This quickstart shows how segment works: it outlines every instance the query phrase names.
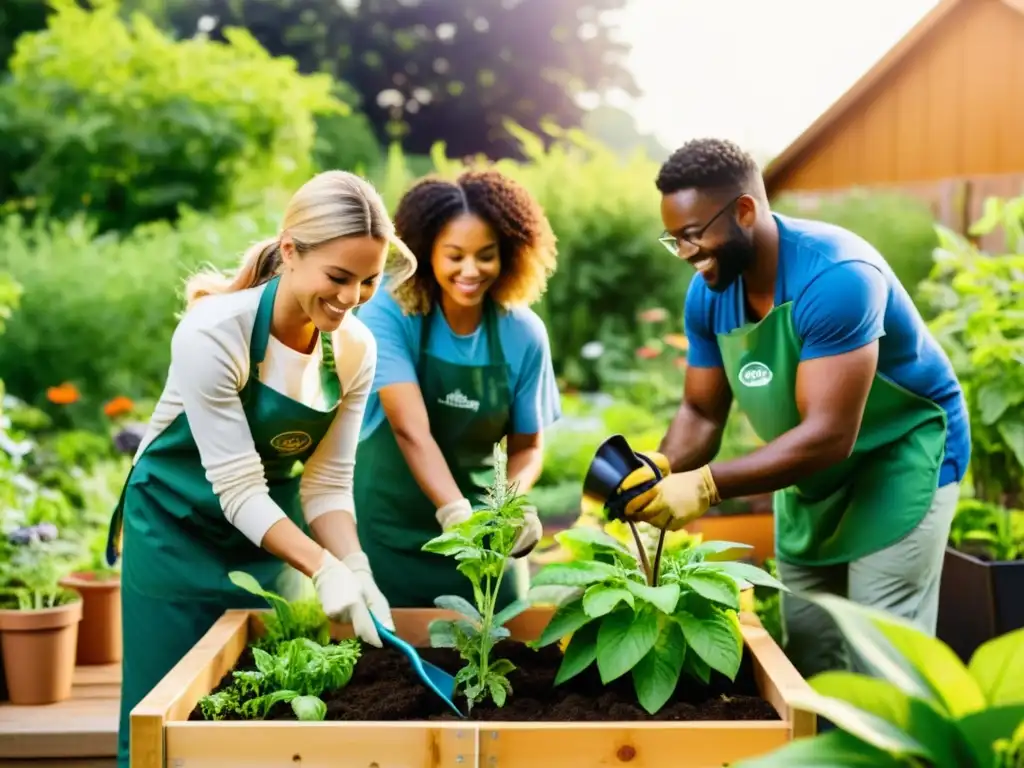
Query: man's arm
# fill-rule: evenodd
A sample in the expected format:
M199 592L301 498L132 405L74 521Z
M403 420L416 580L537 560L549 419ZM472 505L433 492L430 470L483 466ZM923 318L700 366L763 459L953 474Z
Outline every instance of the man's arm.
M732 394L723 367L700 368L689 367L686 374L683 400L658 449L668 459L673 472L689 471L709 463L720 450L722 436L732 401Z
M878 356L877 339L856 350L839 355L801 362L797 370L796 401L801 417L799 425L751 454L731 461L710 465L721 499L769 492L792 485L807 476L836 464L849 456L857 438L865 405L875 374Z
M684 326L688 343L687 364L682 402L658 450L668 459L673 472L690 471L708 463L717 455L732 401L732 393L726 377L717 340L710 326L710 312L707 295L699 278L695 276L689 288L684 309Z
M883 334L889 287L880 271L868 263L852 261L836 264L813 280L794 304L794 322L803 343L797 374L795 397L801 423L757 451L738 459L710 466L721 499L777 490L791 485L812 474L832 466L849 456L857 440L867 398L878 367L879 339Z

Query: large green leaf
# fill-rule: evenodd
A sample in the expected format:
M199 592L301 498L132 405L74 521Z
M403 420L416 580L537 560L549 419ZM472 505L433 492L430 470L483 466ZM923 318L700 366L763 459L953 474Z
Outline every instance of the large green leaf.
M1024 705L1016 704L1007 706L1000 706L973 713L959 720L957 724L961 732L973 751L977 761L975 765L985 768L995 765L993 744L999 739L1010 737L1024 722Z
M553 684L558 685L580 673L593 663L597 655L597 636L599 623L595 621L584 626L575 632L565 650L562 661Z
M251 574L241 571L230 571L228 575L229 580L236 586L254 595L263 597L273 609L282 629L291 630L294 625L294 618L291 604L281 596L273 592L264 589Z
M590 617L586 614L582 606L582 597L573 601L560 606L555 612L538 639L529 643L534 647L543 647L559 640L591 621Z
M592 562L574 561L569 563L558 563L545 566L532 579L532 586L545 586L549 585L566 586L584 586L601 581L617 575L617 571L613 566L598 562Z
M657 640L659 633L659 623L656 614L647 609L636 614L631 610L621 609L603 618L598 632L597 643L597 663L602 681L606 684L628 672L649 652Z
M523 599L518 599L509 604L495 615L493 621L495 625L500 626L504 624L522 613L531 607L531 602Z
M624 602L632 608L634 604L634 595L625 588L600 584L596 584L588 588L583 598L583 608L589 617L598 618L610 613L620 602Z
M735 679L742 659L742 637L737 624L726 615L716 612L699 617L687 611L678 611L673 618L681 625L688 647L713 669L717 670L730 679Z
M705 598L733 610L739 610L739 589L735 581L726 574L708 570L695 572L687 576L684 582L685 586Z
M984 706L984 697L966 668L945 644L925 634L909 623L890 614L837 596L825 594L811 594L800 596L816 603L829 612L837 622L849 644L876 675L889 680L907 694L943 706L952 717L959 717Z
M790 693L789 704L794 707L815 713L828 719L839 728L849 733L862 741L897 757L919 757L936 763L937 757L924 745L910 735L880 717L860 709L842 700L823 696L814 691L795 690Z
M590 560L595 553L604 552L624 556L631 560L635 558L628 548L613 537L601 530L587 527L574 527L559 532L554 536L555 540L569 551L575 559Z
M948 720L929 703L909 696L887 681L848 672L827 672L814 676L808 682L815 691L824 696L842 700L895 726L917 740L939 758L934 768L963 768L970 763L971 754L968 746L952 721Z
M906 762L872 746L843 731L834 730L815 737L798 739L766 755L731 763L729 768L907 768Z
M434 598L435 606L443 610L450 610L458 613L477 623L482 622L482 617L476 607L466 599L460 596L454 595L444 595Z
M977 683L989 705L994 706L1024 703L1024 629L1019 629L1000 636L986 642L975 651L968 665L969 672Z
M656 587L630 580L625 582L627 588L634 596L651 604L664 613L670 614L675 611L680 595L680 586L674 583L660 585Z
M702 566L702 570L711 570L723 572L736 579L753 585L772 588L789 593L788 588L780 581L761 569L747 563L739 562L725 561L723 562L707 563Z
M652 715L658 712L671 697L676 689L685 658L687 647L681 628L676 621L664 620L661 624L661 630L656 642L649 652L633 667L632 674L635 689L641 706Z
M710 555L717 555L732 550L753 549L752 545L743 543L733 542L722 540L711 540L700 543L686 551L684 556L689 560L696 560L704 558Z

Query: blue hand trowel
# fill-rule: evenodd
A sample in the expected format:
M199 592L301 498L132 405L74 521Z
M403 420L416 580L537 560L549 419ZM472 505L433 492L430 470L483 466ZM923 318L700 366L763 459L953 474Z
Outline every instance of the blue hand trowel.
M409 658L414 670L422 681L446 703L459 717L466 718L452 700L455 690L455 682L454 677L438 667L421 658L416 648L411 645L386 628L370 613L381 640L392 645L401 651Z

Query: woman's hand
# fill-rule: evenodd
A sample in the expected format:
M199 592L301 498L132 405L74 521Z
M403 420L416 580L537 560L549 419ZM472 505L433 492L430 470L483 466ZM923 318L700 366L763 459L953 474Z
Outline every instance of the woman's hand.
M529 554L535 547L543 535L543 527L539 518L536 508L528 504L524 509L524 524L511 551L511 557L518 559Z
M331 620L351 623L355 634L364 641L377 647L383 646L371 616L371 612L383 626L393 631L394 625L388 602L376 585L366 555L362 551L354 552L340 561L325 549L321 567L311 576L324 612Z

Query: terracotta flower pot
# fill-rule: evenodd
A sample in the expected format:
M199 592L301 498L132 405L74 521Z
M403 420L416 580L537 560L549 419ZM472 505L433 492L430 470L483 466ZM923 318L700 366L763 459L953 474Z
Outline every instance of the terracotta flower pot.
M82 615L83 600L79 600L54 608L35 610L0 610L0 639L10 703L17 705L38 705L54 703L70 698L75 665L78 628Z
M122 656L121 590L119 576L103 579L90 572L71 573L59 582L61 586L78 592L83 598L82 620L78 630L77 665L90 665L111 664L119 662Z

